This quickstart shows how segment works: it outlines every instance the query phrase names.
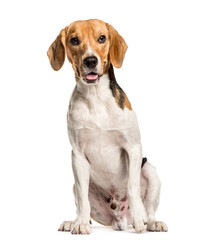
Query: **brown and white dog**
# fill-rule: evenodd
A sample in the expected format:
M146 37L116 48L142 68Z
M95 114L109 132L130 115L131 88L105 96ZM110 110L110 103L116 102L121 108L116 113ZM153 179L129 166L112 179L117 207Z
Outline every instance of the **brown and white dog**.
M90 217L104 225L109 225L118 230L126 230L129 224L139 233L146 230L153 231L168 231L165 223L156 221L155 214L159 203L160 183L155 168L142 157L142 149L139 129L136 116L126 95L117 83L114 75L113 66L121 68L127 47L124 40L112 26L100 20L91 20L74 22L62 30L47 52L52 68L57 71L62 67L66 55L75 73L76 85L71 97L67 117L69 138L72 146L72 165L75 179L74 192L77 209L77 218L73 221L65 221L60 226L59 231L70 231L75 234L87 234L91 232Z

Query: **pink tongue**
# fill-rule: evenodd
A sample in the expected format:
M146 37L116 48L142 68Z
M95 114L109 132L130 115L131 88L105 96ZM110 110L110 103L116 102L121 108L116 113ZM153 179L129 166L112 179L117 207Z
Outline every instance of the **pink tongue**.
M98 78L98 74L88 74L86 77L87 80L94 80Z

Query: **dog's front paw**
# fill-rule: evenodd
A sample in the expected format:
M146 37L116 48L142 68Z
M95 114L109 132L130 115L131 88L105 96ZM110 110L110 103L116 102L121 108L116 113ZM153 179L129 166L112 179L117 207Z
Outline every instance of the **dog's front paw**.
M130 214L132 215L131 218L132 224L134 228L137 233L142 233L140 232L146 231L147 227L147 217L145 212L143 210L143 213L139 212L138 214Z
M90 224L85 224L73 222L71 225L71 233L74 234L90 234L91 232L91 228Z
M136 232L139 233L146 231L147 227L147 222L142 219L143 220L137 220L133 222L133 226Z
M69 231L73 234L90 234L91 232L91 227L89 223L87 224L77 223L79 222L73 221L64 221L60 226L58 230L59 231Z
M71 221L64 221L60 226L58 229L58 231L71 231L71 226L73 222Z

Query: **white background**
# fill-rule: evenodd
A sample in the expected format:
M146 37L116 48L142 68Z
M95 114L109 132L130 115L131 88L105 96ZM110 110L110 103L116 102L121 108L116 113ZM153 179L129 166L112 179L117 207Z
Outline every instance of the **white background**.
M166 222L169 228L169 233L146 233L139 235L128 232L116 232L108 228L99 226L93 222L93 231L91 235L82 237L91 239L111 237L145 239L206 238L207 210L206 183L207 179L206 168L207 154L206 149L207 123L207 69L207 1L176 0L150 1L88 1L84 0L64 1L25 1L2 1L0 5L0 22L1 26L0 49L0 195L0 229L1 239L51 239L68 239L81 237L57 231L59 224L64 220L73 220L75 216L75 207L72 191L73 179L70 156L71 148L67 137L66 114L70 95L75 85L74 75L70 64L66 61L62 69L57 72L53 71L49 64L46 53L48 48L62 28L76 20L94 18L101 19L113 25L125 39L129 47L125 59L123 67L115 70L117 81L127 94L137 115L141 131L144 155L156 167L162 182L161 202L157 214L157 218Z

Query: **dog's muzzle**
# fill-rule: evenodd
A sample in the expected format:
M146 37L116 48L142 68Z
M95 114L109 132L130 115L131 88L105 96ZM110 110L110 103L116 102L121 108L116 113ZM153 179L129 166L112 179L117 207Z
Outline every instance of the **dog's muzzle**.
M96 67L98 63L98 58L95 56L88 56L90 57L86 57L83 61L83 63L87 70L91 72L88 73L86 74L83 80L88 84L96 83L100 77L100 75L99 74L95 72ZM93 71L90 71L91 69Z

